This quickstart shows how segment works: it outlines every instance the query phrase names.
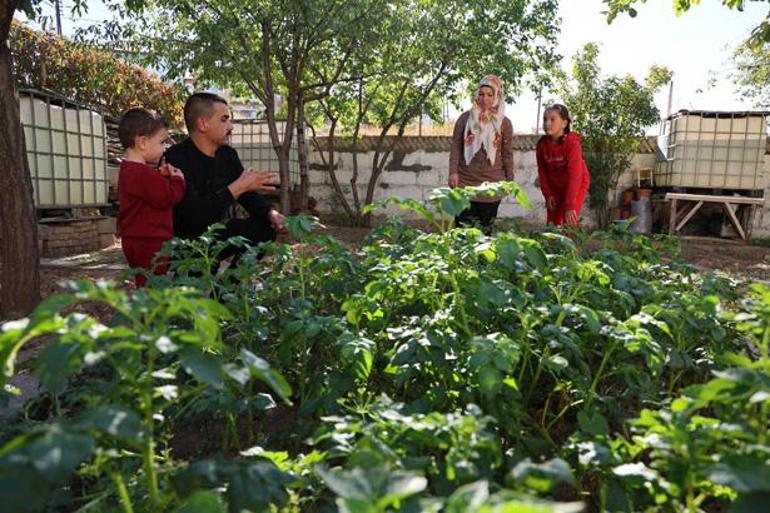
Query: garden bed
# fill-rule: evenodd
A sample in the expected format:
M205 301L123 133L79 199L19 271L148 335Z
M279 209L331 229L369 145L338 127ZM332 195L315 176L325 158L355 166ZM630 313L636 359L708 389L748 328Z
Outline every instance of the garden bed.
M427 208L410 201L389 201L420 212L435 226L430 234L402 224L388 224L342 243L307 218L290 218L288 227L299 244L270 246L261 264L251 251L237 268L213 277L208 263L216 251L198 240L175 248L176 279L153 277L153 288L130 294L121 288L84 280L44 303L26 324L7 324L0 340L4 356L44 335L48 340L16 370L35 373L43 392L26 405L26 415L4 428L3 439L9 441L0 454L0 496L21 511L72 510L86 506L127 511L501 511L749 511L770 498L770 426L767 421L770 404L770 290L728 277L705 274L681 260L673 240L656 241L619 230L571 239L558 232L498 232L489 238L476 230L449 230L433 208L453 216L473 195L456 190L443 192ZM101 307L85 316L68 313L81 300ZM747 263L757 254L734 252ZM713 263L711 252L696 257Z

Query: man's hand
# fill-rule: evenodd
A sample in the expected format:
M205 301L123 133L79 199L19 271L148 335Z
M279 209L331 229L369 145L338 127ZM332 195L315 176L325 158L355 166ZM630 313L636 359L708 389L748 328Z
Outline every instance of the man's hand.
M569 210L565 212L565 221L568 225L577 227L579 219L578 220L578 215L576 210Z
M546 198L546 206L547 210L552 211L556 209L557 205L556 198L552 196L553 197Z
M285 216L276 210L271 208L267 215L268 219L276 233L282 233L286 231L284 224L285 220Z
M268 185L275 185L280 183L280 179L276 174L265 171L255 170L250 168L243 171L239 177L227 187L235 199L245 192L257 190Z
M458 187L459 183L459 174L455 173L450 173L449 177L448 184L450 188L454 188Z

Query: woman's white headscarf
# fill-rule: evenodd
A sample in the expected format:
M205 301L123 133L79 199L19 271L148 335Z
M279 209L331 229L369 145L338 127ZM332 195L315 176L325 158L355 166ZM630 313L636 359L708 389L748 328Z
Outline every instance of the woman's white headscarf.
M500 78L494 75L487 75L478 83L477 94L469 115L465 130L464 157L467 165L483 146L490 163L494 165L498 147L501 141L501 131L504 118L504 109L505 105L503 88ZM478 101L478 93L482 86L490 87L493 91L494 97L494 103L490 111L483 111Z

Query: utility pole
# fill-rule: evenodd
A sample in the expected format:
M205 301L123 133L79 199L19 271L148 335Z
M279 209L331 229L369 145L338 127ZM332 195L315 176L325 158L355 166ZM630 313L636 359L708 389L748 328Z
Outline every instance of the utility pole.
M419 115L418 134L419 137L422 137L423 116L423 110L422 107Z
M58 36L62 36L62 4L63 0L54 0L53 2L55 11L56 28Z
M537 114L535 126L535 134L539 134L540 119L540 115L542 103L542 87L541 85L538 95L538 101Z

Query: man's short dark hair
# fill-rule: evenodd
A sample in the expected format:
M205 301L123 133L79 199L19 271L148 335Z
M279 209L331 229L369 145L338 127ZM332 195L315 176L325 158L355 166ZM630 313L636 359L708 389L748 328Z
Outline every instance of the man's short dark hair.
M199 92L190 96L186 102L184 108L184 118L188 133L193 133L196 129L196 122L200 117L209 118L214 114L214 103L221 103L227 106L227 101L220 96L212 93L204 92Z
M135 143L135 138L141 136L152 136L160 130L169 128L169 122L163 117L150 110L143 108L133 108L126 111L122 116L119 122L118 131L119 140L125 149L133 147Z

